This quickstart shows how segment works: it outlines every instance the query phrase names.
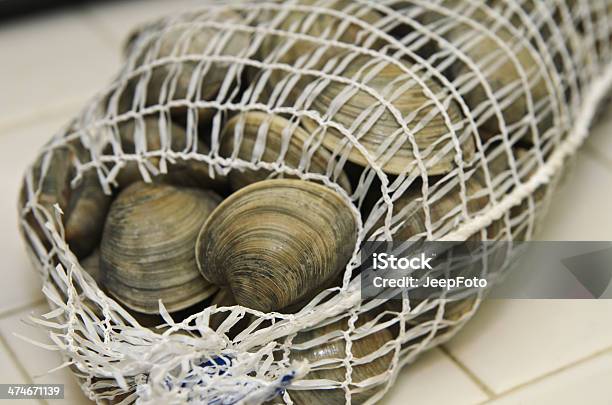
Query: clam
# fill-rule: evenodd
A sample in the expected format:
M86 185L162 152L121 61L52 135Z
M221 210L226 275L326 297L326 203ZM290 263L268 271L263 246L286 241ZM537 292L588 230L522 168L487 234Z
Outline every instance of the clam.
M211 306L216 305L218 307L227 307L237 305L237 304L230 290L226 288L220 288L215 294L211 302ZM227 312L219 312L214 314L210 318L209 325L212 329L217 330L222 323L227 317L229 313Z
M81 261L81 265L83 269L96 283L100 287L102 287L102 278L100 270L100 253L97 249L87 257Z
M411 276L419 278L427 276L436 278L440 275L436 269L441 269L449 266L452 277L472 277L481 275L484 263L483 256L485 251L487 258L487 269L491 271L498 270L503 263L506 257L505 245L499 245L489 241L484 251L478 242L496 240L501 236L503 239L504 221L500 219L493 222L485 228L485 234L477 232L466 241L457 245L425 245L424 249L445 249L437 254L432 265L434 270L418 270L411 272ZM393 212L394 216L391 225L393 241L402 242L409 240L423 240L427 238L427 223L423 200L420 192L410 190L394 202ZM463 203L459 193L459 186L456 185L448 191L443 187L439 188L437 193L432 193L428 199L431 231L434 241L441 236L455 229L464 221L462 207ZM476 179L472 178L466 183L467 205L468 216L474 217L487 207L489 200L486 190ZM444 293L442 288L430 291L420 287L412 294L415 298ZM382 228L384 224L382 217L374 227L374 229ZM401 255L413 254L414 250L403 250ZM466 250L470 252L469 260L465 255ZM421 252L422 248L417 248L416 252ZM379 237L369 239L381 239Z
M222 202L209 217L203 226L197 239L196 248L199 269L206 280L216 285L229 288L238 304L265 312L275 311L300 301L315 291L320 291L327 282L342 272L351 257L357 238L357 225L349 204L333 191L318 184L299 180L278 179L257 182L239 190Z
M469 319L468 315L477 309L480 303L477 297L477 291L474 291L472 295L458 299L444 299L436 301L436 305L424 307L420 310L415 310L424 300L413 297L409 300L411 311L405 320L407 329L417 328L421 329L423 325L431 322L435 320L438 324L438 330L436 334L436 338L442 338L442 335L452 333L457 327L461 323ZM383 309L402 313L403 307L402 299L389 299L383 305ZM402 347L409 345L413 345L423 340L428 334L419 334L406 341L402 341ZM440 314L440 307L444 308Z
M319 136L324 132L322 144L330 150L348 152L348 160L362 166L369 166L366 158L337 127L343 128L357 138L359 142L386 173L398 174L416 169L417 161L410 137L414 137L418 152L425 164L428 176L450 172L455 166L454 161L456 157L451 129L447 125L442 112L424 90L429 90L441 103L459 140L462 154L461 159L467 160L472 157L474 149L473 139L466 133L460 133L463 126L462 116L455 101L446 96L443 88L432 78L423 77L424 85L419 84L401 68L414 71L417 76L424 76L406 61L398 62L402 65L376 59L370 56L358 56L346 68L340 75L365 87L360 88L355 84L332 80L324 87L309 95L312 104L304 106L320 114L324 125L304 115L302 122L306 130Z
M517 219L519 215L529 212L529 204L525 201L505 213L511 218L508 222L504 216L495 220L485 228L483 232L476 232L457 248L470 250L473 254L472 260L463 264L457 260L453 260L452 275L470 277L478 276L484 273L488 277L502 270L508 256L506 240L520 241L525 239L525 229L514 229L515 224L524 225L527 221ZM457 228L464 220L459 184L455 182L446 182L447 177L431 188L428 200L431 228L433 240ZM413 240L426 237L427 224L421 192L410 190L394 202L391 228L395 230L391 237L397 241ZM506 151L500 147L487 155L487 164L494 193L498 201L513 190L517 184L511 170ZM467 214L471 218L490 210L491 196L485 180L483 171L479 168L466 173L470 176L466 182ZM535 160L529 157L527 151L521 148L513 150L519 181L527 181L535 168ZM459 303L451 303L446 307L445 320L457 320L463 312L458 312L454 307L467 308ZM430 311L414 321L432 319L436 316L435 311ZM537 204L543 197L539 190L533 196ZM384 224L382 217L373 228L380 229ZM390 301L390 307L401 307L401 300L399 304ZM487 241L486 250L481 250L481 241ZM439 262L451 257L438 255ZM485 253L487 258L486 267L483 260ZM414 273L418 277L424 275Z
M315 69L320 69L335 55L343 52L345 48L338 46L336 42L350 46L376 50L381 48L385 43L371 28L382 16L370 7L347 0L334 0L327 2L320 2L316 0L300 0L277 10L262 10L259 14L257 21L260 25L271 26L279 33L267 33L263 39L256 55L263 62L288 65L292 67ZM267 67L258 71L249 69L252 82L256 82L255 87L259 86L259 80L265 81L261 100L268 103L271 95L275 93L277 87L291 86L288 90L295 98L299 95L300 89L291 83L297 74L286 69ZM361 24L349 21L338 13L346 13L361 20ZM301 10L297 7L312 7L316 10ZM306 37L295 38L295 34Z
M101 239L105 218L111 202L111 196L106 194L101 186L97 171L90 169L84 172L79 186L71 192L71 197L66 211L65 222L65 236L71 250L79 257L85 257L93 252L98 245ZM86 158L81 150L81 160L85 162Z
M165 104L171 101L186 101L215 100L224 82L239 82L240 70L233 68L235 63L220 59L227 57L238 57L245 52L249 45L250 35L244 30L232 27L221 29L205 23L220 21L227 24L245 24L238 13L227 9L219 11L212 11L194 13L165 27L145 27L146 35L137 32L132 35L128 48L135 52L135 68L148 67L147 73L138 79L146 83L146 99L147 105ZM212 110L198 108L199 115L209 116ZM186 105L178 108L184 112L188 109ZM128 100L123 103L129 106L132 101ZM137 87L135 82L132 87Z
M37 193L37 204L51 216L44 219L53 221L55 211L53 207L56 203L64 213L62 218L65 234L65 238L72 252L79 258L83 258L89 255L100 241L105 216L109 206L111 197L105 194L99 182L97 173L92 169L83 172L79 184L73 189L70 183L76 174L75 163L76 158L82 161L87 161L87 151L79 144L72 142L64 146L59 147L42 154L35 163L32 170L34 187ZM32 211L26 215L26 220L33 228L42 242L49 248L43 228L44 223L39 223ZM27 197L24 183L20 198L22 207Z
M488 169L493 195L499 200L512 191L516 184L504 145L497 145L493 150L486 153L486 162L477 161L476 166L465 171L466 181L466 210L469 217L473 217L482 213L491 203L491 195L482 165L486 165ZM429 207L433 237L438 237L454 229L463 219L460 180L453 174L444 177L431 184L428 193L427 203ZM420 188L410 188L393 202L393 217L391 227L396 229L392 239L403 241L426 236L426 221L423 197ZM527 180L536 168L534 158L529 158L526 150L522 148L514 148L512 152L519 181L523 182ZM503 230L503 217L489 225L486 229L487 239L495 239ZM373 228L375 230L383 226L385 217L381 217ZM483 235L478 234L473 237L477 240Z
M422 207L423 201L421 191L411 190L394 202L394 213L398 214L401 210L404 214L394 225L402 224L393 235L393 240L403 241L413 239L419 236L424 236L426 232L426 221L424 208ZM457 185L451 192L441 196L436 196L437 200L429 205L430 217L434 235L438 232L442 234L456 226L460 219L462 202L459 193L459 188ZM482 194L483 187L472 181L467 183L467 191L469 200L468 205L468 211L473 214L485 208L488 202L487 194ZM382 226L383 222L381 218L379 225ZM481 196L476 195L481 192Z
M221 330L220 327L230 314L230 311L220 311L215 313L211 314L209 322L209 327L220 333L225 334L228 338L232 339L249 327L250 324L258 319L250 313L243 313L241 318L235 320L230 327ZM227 288L220 288L212 299L209 306L215 305L218 307L230 307L238 305L230 290ZM261 324L256 329L263 327ZM267 324L267 321L262 324Z
M382 45L382 41L367 27L376 23L382 17L378 12L362 4L356 5L353 1L345 0L334 0L323 3L316 0L300 0L286 6L283 10L262 11L258 19L259 23L274 26L280 33L270 33L264 38L258 52L260 59L264 60L272 56L274 61L292 64L301 58L304 62L308 61L310 55L318 49L326 46L332 50L339 50L329 41L336 41L354 46L362 46L372 49L377 49ZM346 21L339 13L347 13L361 20L362 24ZM294 39L288 33L297 33L308 36L308 39ZM301 10L296 6L305 7L316 7L316 10Z
M341 332L349 329L347 319L343 319L316 329L298 333L292 342L293 346L290 353L290 360L297 361L307 360L314 368L306 375L305 379L326 379L340 383L346 380L347 370L342 361L347 357L346 341ZM386 373L390 367L393 356L393 350L361 364L354 362L380 349L394 338L392 334L388 329L381 329L357 339L352 335L351 351L353 358L351 381L355 383L360 383L368 379ZM302 390L289 390L289 395L296 404L345 404L345 390L339 387L334 389ZM351 392L351 403L360 405L383 388L385 384L379 384L374 386L357 391L355 385L349 385ZM362 327L370 318L366 316L359 319L355 324L356 328ZM328 337L324 341L313 346L306 344L315 339L324 337Z
M254 111L240 114L232 118L226 125L221 137L220 154L225 157L237 157L245 161L273 163L280 162L291 168L299 168L306 172L321 174L326 174L332 157L330 153L323 147L313 147L308 134L303 128L278 115L273 115ZM248 169L244 171L234 170L229 174L229 180L234 190L265 179L272 173L267 169L252 170ZM335 179L340 186L350 194L351 186L345 172L341 170ZM265 147L256 146L258 142L265 142ZM239 146L235 145L237 137L241 138Z
M529 93L533 103L533 112L541 130L548 129L551 125L552 112L542 110L550 107L553 95L547 89L545 77L551 73L544 68L542 63L528 46L527 40L513 34L508 28L502 28L489 32L483 32L464 24L455 27L445 34L452 43L462 51L471 62L477 66L477 71L462 61L456 61L451 68L460 92L473 113L476 112L477 122L481 128L485 129L490 133L500 133L500 124L492 105L499 105L505 125L515 124L525 119L530 112L527 95ZM479 10L470 17L487 28L496 22L486 13ZM486 92L478 77L483 76L493 95L493 100ZM523 81L523 76L527 81L527 89ZM506 45L510 50L501 47Z
M475 310L475 308L479 306L479 302L476 296L470 296L463 299L455 301L448 301L445 303L444 314L444 319L453 322L457 322L465 318L467 314Z
M158 313L158 299L162 300L169 312L184 309L203 300L216 291L198 272L194 250L195 241L201 226L221 199L213 192L187 188L181 188L165 184L150 184L139 182L133 184L121 192L112 204L106 220L100 251L101 258L100 267L106 289L119 301L132 310L149 314Z
M163 123L155 116L147 116L141 119L133 119L123 122L118 126L120 143L122 152L128 154L137 154L154 151L192 152L193 147L192 142L197 142L197 153L205 154L210 151L204 143L189 139L184 129L170 121ZM223 180L219 175L215 178L211 177L209 165L201 161L176 158L174 163L169 163L165 174L159 174L154 177L155 181L164 182L181 186L198 187L205 189L223 190L224 186ZM143 180L137 162L133 160L127 160L124 167L118 172L116 180L120 188L124 188L132 183ZM157 169L160 165L160 157L155 155L148 158L148 162ZM106 150L109 154L113 153L109 146ZM138 149L136 145L143 145Z

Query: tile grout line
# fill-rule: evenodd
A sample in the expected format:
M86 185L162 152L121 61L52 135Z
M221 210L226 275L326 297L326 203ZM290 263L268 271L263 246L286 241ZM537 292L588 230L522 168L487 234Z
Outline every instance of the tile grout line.
M26 383L30 384L34 384L34 381L25 368L21 363L2 334L0 332L0 351L3 345L5 351L17 366L21 375L26 377ZM45 298L43 296L36 301L29 304L22 305L8 310L4 312L0 313L0 320L24 311L28 309L34 310L38 306L43 304L47 302ZM41 405L50 405L48 401L43 399L37 399L38 403Z
M491 400L501 398L543 381L549 378L587 362L598 357L612 352L612 346L609 346L584 357L562 366L558 368L542 374L530 380L503 391L491 398L480 403L482 405L489 403Z
M33 380L25 368L18 359L18 358L2 334L0 334L0 350L3 350L14 363L19 373L26 383L27 384L34 384ZM47 402L39 399L37 402L42 405L48 405Z
M21 363L16 355L2 334L0 334L0 349L4 351L13 362L24 380L29 384L33 383L32 379L25 368Z
M33 309L38 306L46 302L46 299L43 297L41 297L35 301L12 308L5 311L0 311L0 320L16 314L25 310L29 309Z
M484 392L487 396L489 400L495 398L495 394L493 390L488 386L471 370L451 353L444 344L439 346L441 352L449 358L474 384L476 384L479 389Z
M5 352L13 362L15 366L27 384L34 384L34 381L26 369L21 363L19 359L15 353L2 334L0 332L0 350L4 350ZM38 398L37 402L42 405L48 405L50 404L46 401Z

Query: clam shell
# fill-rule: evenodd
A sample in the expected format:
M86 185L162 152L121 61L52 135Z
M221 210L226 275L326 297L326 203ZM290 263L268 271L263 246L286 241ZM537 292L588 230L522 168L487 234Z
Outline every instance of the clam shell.
M434 237L439 236L455 228L463 218L461 208L463 204L460 193L460 186L454 177L448 176L439 180L440 184L430 185L428 200L432 230ZM393 240L409 240L426 234L426 221L421 189L409 189L394 202L392 228L401 224L393 236ZM486 163L489 173L493 193L498 200L511 191L516 185L506 151L498 147L494 152L487 154ZM491 197L482 166L482 162L478 162L476 167L466 171L466 182L467 212L471 217L478 215L490 205ZM526 182L537 167L534 161L527 156L529 152L522 148L516 148L512 150L517 170L519 181ZM496 239L504 229L504 222L502 218L490 224L486 229L487 239ZM375 230L383 226L385 217L381 217L373 228ZM539 192L535 194L536 200L540 200L543 196ZM473 235L476 240L480 240L482 234Z
M325 41L333 40L355 46L364 46L370 49L378 49L383 45L383 41L375 35L370 35L368 28L352 22L347 24L337 12L345 12L367 24L374 24L382 17L379 13L368 7L349 0L334 0L323 3L317 0L300 0L289 5L283 10L266 10L261 12L258 18L260 24L274 24L276 30L282 32L277 34L272 33L267 35L262 42L258 54L260 60L264 60L273 54L278 53L274 58L277 62L292 64L301 58L308 60L305 56L324 46ZM311 40L291 38L287 33L298 33L309 36ZM298 10L295 6L316 6L318 10ZM338 48L328 44L326 45L337 52Z
M149 151L159 151L190 152L193 147L184 129L170 121L162 124L157 116L146 116L141 120L135 119L123 122L119 126L119 135L122 152L128 154L143 153ZM160 173L153 177L154 181L167 183L181 186L196 187L220 191L225 188L225 182L222 176L215 174L214 179L210 174L210 168L208 164L195 160L184 160L178 157L174 163L168 161L167 173ZM124 188L135 182L143 180L137 162L128 159L117 175L116 180L120 188ZM209 152L209 148L204 143L197 141L197 153L205 154ZM160 157L154 156L147 159L157 169L160 165ZM110 145L107 149L107 154L113 154ZM137 148L137 144L143 145Z
M443 313L441 317L445 322L440 323L438 336L456 330L456 324L468 320L468 314L476 310L480 303L477 297L477 290L474 294L464 298L456 300L452 300L446 299L439 301L439 304L422 311L417 315L406 320L406 325L407 329L422 327L423 324L439 319L439 307L443 306ZM402 312L403 308L403 303L401 299L390 299L382 306L387 310L398 312ZM406 342L402 342L402 347L409 344L411 345L421 341L426 336L418 335ZM409 300L411 309L413 310L424 300L413 298Z
M368 55L356 57L340 75L366 86L362 90L355 85L333 80L317 93L310 106L305 106L319 113L323 120L342 127L358 139L362 146L381 164L384 171L391 174L398 174L416 169L415 151L401 124L405 124L414 137L419 153L425 162L428 176L450 172L454 167L455 152L450 129L447 125L442 114L425 93L423 88L397 65L378 60ZM460 140L462 159L469 160L473 156L474 142L468 133L462 133L463 123L461 114L455 101L443 96L445 92L441 86L431 78L424 78L424 84L442 103L450 118L451 124ZM349 149L348 160L363 166L369 166L363 153L353 146L345 135L333 126L326 125L325 134L322 142L330 150ZM320 134L321 125L309 117L303 117L302 123L308 132ZM387 107L369 91L375 92L384 102L388 102L392 107ZM407 62L403 62L406 68L416 70ZM400 113L401 119L394 117L393 112Z
M483 274L491 275L502 270L507 258L507 245L503 242L511 239L517 241L525 240L526 228L515 228L517 223L520 227L528 221L518 220L518 216L529 212L529 204L524 201L511 209L509 215L511 219L506 223L505 217L495 220L484 229L484 234L478 231L469 237L467 242L457 247L461 249L466 248L474 252L473 261L464 265L453 264L452 276L474 277ZM392 235L393 240L398 241L412 240L426 237L426 222L422 194L414 190L410 190L394 202L393 218L391 228L397 228ZM463 219L459 184L446 184L430 194L428 198L433 239L457 227ZM510 192L516 186L505 150L497 149L501 153L494 156L488 156L487 164L491 178L492 186L498 199ZM466 183L467 211L471 218L490 209L491 197L487 189L483 170L473 171ZM534 161L530 159L526 150L519 148L513 150L518 176L521 181L527 180L535 170ZM457 312L456 307L464 308L461 300L456 303L449 303L445 310L445 319L457 321L464 312ZM415 324L436 317L434 310L414 319ZM488 241L486 269L483 259L483 251L478 248L480 241ZM539 191L533 194L536 204L544 197ZM391 308L401 308L401 302L388 302ZM384 225L382 217L373 228L378 229Z
M101 185L97 172L91 169L83 173L81 183L76 189L72 190L71 197L66 211L65 222L65 237L72 251L80 258L85 257L93 252L100 242L104 225L105 218L111 203L111 196L106 194ZM81 156L82 160L87 160L87 157Z
M467 209L470 216L474 216L485 210L491 201L491 190L498 201L517 187L517 182L512 171L508 154L505 148L498 145L492 153L487 153L486 164L488 168L490 177L492 190L488 189L483 170L479 163L471 176L467 181L468 204ZM503 217L492 222L486 229L486 240L508 240L523 241L526 237L526 226L529 220L518 220L519 216L530 214L529 198L525 198L522 202L511 209L509 215L511 219L507 224ZM437 202L431 204L432 223L439 221L447 227L460 219L460 213L459 208L461 201L459 194L459 185L454 185L445 196L440 197L440 192L435 193ZM536 151L517 146L511 149L519 183L527 182L539 167L535 157ZM539 186L531 196L536 210L543 209L544 198L552 183L558 182L563 173L562 172L553 176L550 183ZM481 240L483 235L479 232L472 236L471 240ZM424 212L419 214L420 222L424 227ZM418 199L417 205L421 203L420 193L416 195L413 202ZM416 223L413 229L417 229ZM509 231L505 228L509 226Z
M102 285L102 275L100 269L100 254L99 250L95 250L94 252L80 262L83 269L96 283L100 288Z
M420 191L411 190L394 202L394 212L398 213L406 207L410 206L409 210L401 220L405 221L393 236L394 240L400 241L413 239L419 235L424 236L426 231L426 221L424 208L422 206L422 195ZM439 229L453 228L460 219L462 201L459 192L459 188L457 185L451 192L441 197L432 203L430 201L430 216L431 222L434 227L434 236L438 232L443 232ZM473 181L467 183L468 205L468 211L472 215L485 208L489 201L488 196L484 194L482 186ZM383 225L382 219L378 224Z
M45 215L44 221L50 220L55 222L55 214L54 205L57 204L63 210L65 210L69 201L71 192L70 187L70 180L74 174L72 163L74 156L73 150L66 147L61 147L40 155L32 167L32 183L34 190L37 194L37 203L39 207L35 207L25 215L24 219L35 232L39 240L44 244L46 248L50 248L50 243L46 240L44 224L39 222L35 215L34 210L41 215ZM28 198L25 178L20 193L20 207L24 207Z
M553 97L559 97L558 103L563 95L551 95L546 86L545 77L552 72L541 67L544 62L538 59L527 46L522 38L518 39L511 31L505 28L499 28L493 33L486 34L466 25L460 25L445 34L478 68L478 74L483 76L499 104L505 126L517 123L525 118L529 112L527 94L521 77L522 73L528 80L528 91L531 96L538 118L538 126L540 131L546 130L552 126L552 112L540 112L549 105L543 102L549 98L551 104ZM457 61L452 66L451 70L461 93L472 112L480 110L477 120L479 127L486 130L483 135L500 133L500 123L492 108L491 99L478 79L474 70L464 62ZM483 11L477 11L470 17L488 27L496 22ZM484 103L488 103L485 111L486 116L482 115ZM510 52L502 48L502 44L511 48Z
M306 360L310 363L325 361L332 363L311 371L306 375L305 379L327 379L341 383L345 381L347 371L342 362L346 357L347 352L345 339L341 332L348 329L347 319L343 319L316 329L298 333L293 340L294 347L289 354L292 361L301 361ZM310 404L314 403L329 404L345 404L345 391L339 387L338 389L308 390L289 390L289 395L296 404ZM360 339L352 340L351 351L354 360L364 357L374 352L393 339L392 333L387 329L382 329L375 332L371 332ZM393 350L364 364L352 364L352 370L351 379L353 383L359 383L369 378L384 374L390 367L393 356ZM351 403L362 403L382 389L384 384L372 387L361 392L353 392L357 388L351 385ZM324 342L300 351L295 347L324 336L330 337ZM371 319L367 316L359 319L354 326L359 327Z
M484 229L484 233L476 232L465 242L453 247L447 246L439 246L451 249L438 255L433 266L437 268L448 266L450 270L450 277L473 277L482 275L485 264L487 275L500 270L507 256L506 245L492 242L506 237L503 218L494 221ZM421 193L415 190L409 190L394 202L392 223L391 221L392 240L399 243L410 240L424 240L428 238L426 216ZM464 219L459 184L448 190L444 186L428 198L430 221L433 241L458 227ZM477 176L475 175L466 182L467 206L468 215L475 216L488 207L489 196ZM424 289L412 293L417 302L425 296L444 293L442 288L432 288L431 291ZM435 274L428 270L418 270L411 273L412 277L423 277ZM384 227L384 217L381 217L373 229L378 229ZM466 249L471 252L471 260L456 259L463 257ZM479 241L488 241L487 250L483 250L479 245ZM401 300L389 304L401 308ZM382 239L383 233L369 239ZM404 249L400 255L413 254ZM486 252L486 263L482 252Z
M239 305L267 312L278 310L300 301L322 287L330 280L342 272L351 256L356 243L357 229L355 218L348 204L337 194L328 188L314 183L298 180L279 179L257 182L234 193L215 209L201 229L196 246L199 269L205 278L216 285L229 287Z
M231 313L228 311L214 313L210 316L209 325L211 328L219 333L225 334L228 338L233 339L248 327L253 322L257 320L252 314L246 313L232 324L229 328L220 329L220 327L230 314ZM238 305L230 290L227 288L220 288L211 301L210 306L217 305L217 307L229 307Z
M70 184L76 173L74 163L76 159L83 161L88 161L87 151L77 142L72 142L41 155L32 168L34 188L38 190L38 204L50 217L44 219L54 221L55 210L53 206L57 204L64 213L62 220L64 226L65 238L72 252L80 259L90 255L100 241L105 217L112 197L105 194L99 182L97 173L91 169L83 173L79 184L73 189ZM46 239L44 230L31 211L25 218L35 231L40 239L47 248L51 247ZM24 183L21 191L20 204L23 208L27 197Z
M50 152L49 162L44 177L40 177L46 156L42 155L36 163L34 168L35 180L40 182L40 192L38 200L40 204L47 208L57 204L63 209L67 207L71 194L69 185L74 172L73 162L75 158L74 148L60 147ZM52 209L48 212L53 213Z
M330 153L322 147L317 147L313 152L309 140L309 135L302 128L282 117L254 111L240 114L232 118L226 125L222 134L220 149L220 154L225 157L237 157L245 161L270 163L281 162L292 168L302 168L304 172L326 174L328 165L332 158ZM257 171L248 169L243 171L233 170L229 175L229 180L234 191L251 184L265 179L272 173L264 168ZM351 194L351 185L344 171L340 171L336 181L347 193ZM265 139L265 148L256 147L257 141ZM234 146L237 135L242 138L238 147ZM283 143L289 144L283 151Z
M330 58L346 50L336 45L332 41L370 50L377 50L383 47L386 43L383 39L372 33L372 29L368 27L380 20L381 16L378 12L362 4L347 0L334 0L326 2L320 2L316 0L300 0L290 4L281 10L262 10L256 21L261 25L272 26L279 32L266 34L256 54L257 59L266 63L285 64L294 67L306 67L310 69L321 69ZM271 95L288 86L287 91L291 94L290 98L294 99L299 96L300 89L292 84L296 74L281 68L267 67L263 69L249 69L251 85L257 87L265 80L260 98L261 102L270 103ZM366 26L347 21L337 12L343 12L360 19ZM318 10L298 10L295 6L313 6ZM295 34L305 35L309 38L294 39Z
M119 301L132 310L149 314L158 313L158 299L162 300L168 311L177 311L198 303L212 294L215 290L198 272L194 250L195 241L201 226L221 199L212 192L161 184L148 184L140 182L133 184L121 192L112 204L105 224L101 247L101 268L106 289Z
M245 31L232 28L220 29L203 25L208 21L220 21L230 24L245 24L238 13L226 9L218 12L212 11L194 13L165 28L147 26L143 31L152 30L152 35L143 35L143 40L139 41L140 33L134 33L128 47L136 53L134 68L150 66L150 78L145 74L138 79L146 82L146 105L156 105L178 100L213 100L217 95L224 81L238 81L240 72L231 69L232 63L212 59L217 56L234 57L240 56L249 47L250 35ZM128 93L123 104L131 106L132 93ZM200 116L210 116L210 109L199 109ZM136 88L136 82L131 87Z

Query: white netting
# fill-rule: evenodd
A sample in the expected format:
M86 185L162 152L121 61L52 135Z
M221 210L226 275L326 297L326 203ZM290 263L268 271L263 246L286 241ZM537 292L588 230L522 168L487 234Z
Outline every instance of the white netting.
M359 283L360 247L365 239L494 240L529 240L568 158L581 143L612 78L610 62L612 3L607 0L501 0L485 2L466 0L359 1L301 0L212 3L195 12L173 16L143 27L129 39L125 65L113 83L88 104L79 116L46 145L25 176L20 205L21 227L53 310L36 322L45 328L88 395L101 402L182 403L258 403L275 396L275 401L343 403L379 400L393 382L399 369L425 350L445 341L468 320L481 302L481 289L453 299L361 300ZM296 313L265 313L239 306L212 305L176 321L161 307L164 328L152 330L107 295L85 269L85 259L96 247L112 193L137 177L219 189L283 174L323 183L351 202L360 221L355 251L339 283L321 292Z

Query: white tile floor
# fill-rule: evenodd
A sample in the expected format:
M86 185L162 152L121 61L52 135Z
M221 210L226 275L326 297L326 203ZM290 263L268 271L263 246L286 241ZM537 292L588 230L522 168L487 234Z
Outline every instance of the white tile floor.
M44 333L21 322L31 313L44 310L39 281L26 257L17 231L15 208L21 173L36 151L61 125L78 112L79 107L112 76L120 61L122 39L132 26L154 16L193 5L195 0L166 1L156 0L139 1L87 7L70 12L6 23L0 28L0 50L3 73L0 77L0 182L4 194L0 201L1 256L0 317L0 383L59 382L66 384L66 404L80 404L88 402L65 369L48 375L44 372L61 365L57 355L20 340L15 332L44 342ZM489 401L494 404L612 404L612 301L491 301L485 303L474 319L448 344L427 354L401 372L394 387L384 399L383 404L476 404ZM607 120L598 126L578 157L575 170L554 202L540 238L544 240L612 240L612 107Z
M45 303L4 317L0 321L0 329L3 338L33 383L42 384L64 384L64 403L74 404L87 403L88 401L68 369L62 369L49 374L48 371L61 365L59 354L52 351L40 348L27 341L23 340L20 335L41 343L50 344L51 342L45 330L34 327L28 319L28 315L41 315L48 311L48 307ZM7 383L13 380L3 380Z

